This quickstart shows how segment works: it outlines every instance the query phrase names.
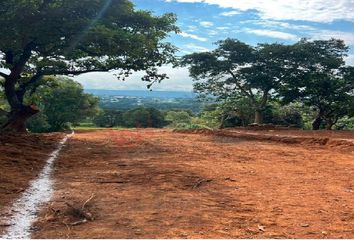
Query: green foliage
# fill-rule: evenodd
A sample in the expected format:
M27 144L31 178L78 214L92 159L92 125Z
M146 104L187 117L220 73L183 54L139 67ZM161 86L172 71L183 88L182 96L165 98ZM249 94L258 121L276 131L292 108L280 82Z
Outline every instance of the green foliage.
M4 58L0 63L1 67L8 67L19 60L25 46L32 48L32 54L26 65L26 72L43 72L43 75L80 71L100 70L107 71L111 69L138 70L147 70L150 74L154 72L154 67L170 61L175 48L168 43L162 41L169 32L175 32L179 30L174 24L177 18L172 14L167 14L157 17L146 11L136 11L132 3L127 0L56 0L52 1L34 0L30 1L14 0L9 0L0 2L0 24L2 28L2 38L0 44L0 50L3 54L11 52L12 60L6 62Z
M176 129L212 129L212 128L206 125L198 123L192 123L190 124L181 124L177 126L176 125Z
M36 103L41 109L42 113L30 120L27 126L31 131L39 132L54 131L58 131L66 129L73 125L77 124L87 117L95 115L98 111L98 103L99 99L89 94L85 94L81 85L75 81L65 78L57 78L52 77L43 79L43 82L37 90L37 92L31 96L27 96L26 102Z
M238 98L229 98L224 101L220 106L220 107L223 111L222 110L223 118L220 119L225 121L223 122L225 123L221 123L223 127L242 126L246 126L251 123L252 123L255 117L255 109L250 98L244 97L240 97Z
M218 104L210 104L212 105L205 106L202 112L196 117L192 119L192 123L195 127L193 128L218 128L220 124L220 119L222 111L218 106Z
M160 128L165 126L166 124L163 113L156 109L152 108L135 108L137 109L130 110L124 113L123 116L124 121L123 126L127 127L144 128Z
M281 82L286 78L286 70L290 64L287 60L287 55L289 51L289 47L281 44L260 44L254 47L234 39L227 39L218 43L218 47L214 51L208 52L190 54L183 57L181 63L184 66L189 66L190 74L196 81L194 85L195 90L204 94L211 94L224 101L229 101L229 99L244 98L248 98L251 105L255 112L261 113L265 108L270 98L276 94L281 86ZM254 120L261 123L261 117Z
M165 14L161 16L155 16L149 11L135 10L132 2L128 0L33 0L29 1L19 0L0 1L0 21L2 37L0 43L0 76L5 80L6 98L10 106L9 123L1 130L12 131L25 131L24 124L28 118L37 112L36 108L26 105L23 101L26 93L35 91L43 82L39 80L44 76L59 75L71 76L89 72L107 72L113 70L121 70L117 77L123 80L134 71L142 71L146 73L142 80L149 82L148 87L168 77L165 73L158 73L158 67L175 62L174 54L177 49L165 40L170 32L176 32L180 30L175 26L176 18L174 14ZM57 124L51 125L55 128L61 128L63 118ZM90 100L82 105L90 105ZM48 121L55 121L48 116ZM69 115L64 118L73 118ZM58 106L54 108L62 108Z
M255 123L269 122L289 125L303 126L301 114L293 109L288 112L283 111L278 114L274 106L267 104L273 100L281 101L286 104L296 101L302 102L305 106L314 108L318 113L313 124L314 130L324 125L329 129L341 118L347 116L353 116L354 67L345 66L344 58L349 49L344 43L344 41L335 39L311 41L304 39L292 45L272 44L259 44L253 47L234 39L228 39L217 42L218 46L215 50L209 52L195 53L187 55L182 58L181 65L189 67L190 74L195 80L194 89L202 94L210 94L216 96L222 103L221 119L222 125L233 116L240 118L244 125L248 122L250 109L254 110ZM240 99L247 104L248 109L244 109L239 103Z
M6 111L8 107L7 102L6 104L4 93L2 88L0 86L0 126L1 126L6 123L7 117L7 113Z
M121 126L124 124L123 117L123 111L115 110L101 110L99 114L98 115L94 117L93 122L96 126L101 127L106 127L110 128L114 127Z
M354 117L344 117L340 119L339 119L335 125L335 129L340 130L354 130Z
M118 101L114 101L106 100L100 102L100 107L103 109L126 110L134 109L141 106L149 108L155 108L162 111L177 110L182 110L189 109L193 112L200 112L202 104L196 99L192 98L177 98L165 99L161 98L159 99L151 97L140 97L138 98L122 98Z
M193 118L192 123L210 128L220 128L237 127L246 126L251 123L254 117L254 110L247 105L249 99L245 98L241 98L231 102L226 102L210 105L204 108L197 118ZM269 124L299 127L299 128L303 127L302 106L301 104L295 103L283 106L276 102L271 102L265 107L264 114L264 122Z
M189 112L185 111L168 111L165 115L165 120L169 123L169 127L176 128L184 128L184 126L191 124L192 118L191 114Z
M117 127L140 128L161 128L167 125L174 128L186 128L187 125L191 125L192 117L192 111L174 110L164 113L154 108L146 108L142 107L133 109L124 111L112 110L101 110L97 116L93 118L93 122L95 126L107 128Z
M28 129L32 132L41 133L46 132L50 132L52 127L51 126L48 122L48 118L42 111L34 116L28 121L26 125ZM63 128L62 130L64 130Z
M344 41L335 39L311 41L304 39L294 45L294 56L298 65L301 70L289 77L282 88L283 101L288 102L297 100L303 103L303 104L316 110L317 114L313 123L313 128L318 129L322 126L326 126L329 130L337 122L339 118L350 115L350 109L353 105L354 99L353 93L354 87L354 67L345 66L344 58L349 48L344 43Z
M278 125L289 126L300 128L304 126L302 114L302 107L300 104L296 103L292 103L288 105L283 106L276 102L271 102L266 108L264 115L264 122L266 123Z

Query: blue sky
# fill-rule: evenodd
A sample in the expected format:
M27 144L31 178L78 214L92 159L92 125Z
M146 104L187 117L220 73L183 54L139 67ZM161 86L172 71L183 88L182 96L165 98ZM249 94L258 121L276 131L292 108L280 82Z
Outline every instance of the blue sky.
M252 45L267 42L276 42L291 44L303 37L314 39L328 39L332 37L343 39L350 48L347 64L354 65L354 0L235 0L132 0L137 8L151 11L157 15L169 12L176 13L178 18L177 24L181 30L180 35L173 34L167 39L180 49L179 55L200 51L207 51L215 48L214 42L230 37L238 39ZM112 89L146 89L145 84L139 80L141 73L134 74L123 83L119 81L111 74L100 73L90 73L75 78L87 88ZM170 79L153 87L154 90L175 90L192 91L192 81L188 75L188 70L184 68L174 69L169 66L165 66L161 70L169 75Z

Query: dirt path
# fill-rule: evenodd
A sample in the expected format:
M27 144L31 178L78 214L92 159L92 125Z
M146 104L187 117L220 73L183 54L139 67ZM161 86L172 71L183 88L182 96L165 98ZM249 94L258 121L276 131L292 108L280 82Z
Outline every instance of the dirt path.
M354 164L352 152L338 151L324 147L313 148L269 142L246 141L234 138L174 133L165 130L113 131L102 131L77 133L64 150L56 165L55 176L57 180L55 194L50 204L45 207L34 227L35 231L33 237L44 238L224 238L284 237L289 238L354 238ZM81 206L93 193L95 197L84 207L95 219L81 225L67 205Z

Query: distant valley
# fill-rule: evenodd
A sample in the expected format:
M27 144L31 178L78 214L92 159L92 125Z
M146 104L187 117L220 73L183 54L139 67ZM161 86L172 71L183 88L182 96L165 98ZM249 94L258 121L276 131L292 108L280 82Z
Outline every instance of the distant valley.
M90 89L85 89L85 92L93 94L97 96L124 96L135 97L156 98L194 98L197 96L196 93L191 92L177 91L160 91L138 90L112 90Z
M152 107L160 110L183 109L190 110L196 113L202 109L203 105L197 98L197 94L192 92L170 91L127 90L109 90L89 89L85 89L85 92L95 95L100 97L100 107L104 109L109 109L124 110L131 109L139 107Z

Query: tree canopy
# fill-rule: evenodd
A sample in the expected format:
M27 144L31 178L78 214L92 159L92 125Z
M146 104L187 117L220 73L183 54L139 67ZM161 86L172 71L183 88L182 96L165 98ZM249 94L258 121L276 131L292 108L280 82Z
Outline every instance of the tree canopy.
M249 98L255 111L255 122L262 123L262 113L271 95L277 92L281 85L281 81L285 78L286 72L281 70L288 66L286 55L287 57L289 47L281 44L260 44L254 47L235 39L226 39L217 43L218 47L214 50L209 52L195 53L184 56L182 60L182 65L189 66L190 74L196 81L194 87L198 92L215 95L221 99L225 99L239 97L245 97Z
M92 95L84 93L82 86L78 83L70 79L61 77L46 77L41 80L42 84L33 95L29 96L25 99L25 102L34 103L40 108L41 112L28 121L27 127L32 131L38 132L57 131L65 130L70 125L74 125L88 117L92 117L98 113L98 106L99 98Z
M170 32L177 32L178 29L175 24L176 18L174 14L167 14L160 16L155 16L146 11L137 11L129 0L33 0L29 1L17 0L9 0L0 2L0 22L2 37L0 44L0 67L8 70L0 72L2 79L1 83L4 87L6 98L11 108L8 121L4 129L23 130L24 122L27 118L39 111L36 107L23 105L24 94L44 75L73 75L90 72L103 72L113 70L122 70L121 77L128 76L131 71L143 71L147 73L143 80L151 82L163 80L167 75L157 73L157 67L174 61L175 47L164 41Z
M253 109L255 118L254 122L259 124L263 122L263 115L269 101L273 99L286 103L294 101L300 101L309 106L316 108L318 115L313 125L316 130L324 119L330 128L341 116L351 116L349 106L353 106L353 94L354 84L353 67L346 66L344 61L348 48L342 40L335 39L310 41L305 38L292 45L286 45L277 43L252 46L235 39L227 39L217 42L217 48L213 51L189 54L182 58L181 64L189 67L190 74L195 80L194 89L201 93L214 95L224 102L230 109L230 103L237 103L239 98L247 98L249 102L249 107ZM237 111L237 107L231 107L232 111Z
M317 115L313 124L313 129L319 129L322 123L326 125L330 130L340 117L347 116L353 116L354 92L354 67L345 65L344 57L347 55L348 48L342 40L331 39L329 40L316 40L314 41L302 40L293 45L294 53L294 61L298 67L296 73L291 76L284 82L281 90L284 102L287 103L296 100L300 101L307 106L313 107L317 111Z

